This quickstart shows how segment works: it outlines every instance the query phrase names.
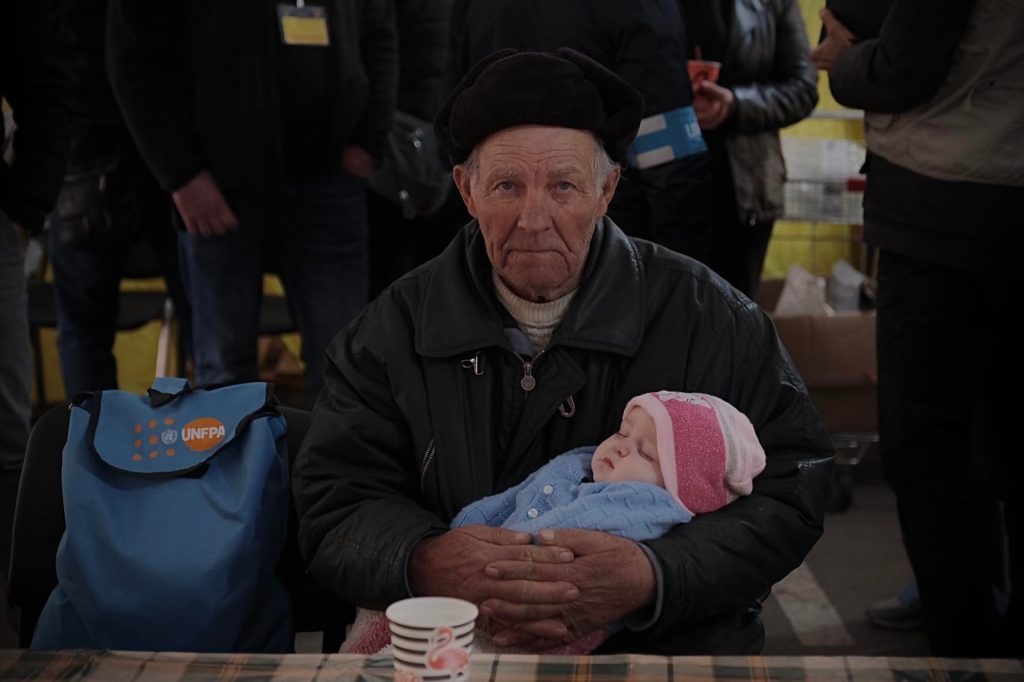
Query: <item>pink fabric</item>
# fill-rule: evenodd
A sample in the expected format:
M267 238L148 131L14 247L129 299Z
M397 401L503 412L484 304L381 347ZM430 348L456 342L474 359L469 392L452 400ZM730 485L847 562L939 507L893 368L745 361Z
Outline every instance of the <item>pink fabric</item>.
M630 400L624 411L624 416L634 407L639 407L652 417L655 425L659 458L666 489L673 494L688 511L699 514L715 510L752 491L752 481L765 467L765 455L750 420L728 402L707 394L661 391L641 395Z
M338 653L348 653L370 655L378 653L390 645L390 631L386 617L383 612L359 608L356 617Z

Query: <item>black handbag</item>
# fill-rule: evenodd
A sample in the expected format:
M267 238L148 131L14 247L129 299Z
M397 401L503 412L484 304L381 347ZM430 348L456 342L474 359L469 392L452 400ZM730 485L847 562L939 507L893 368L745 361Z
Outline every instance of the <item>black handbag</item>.
M428 216L436 212L446 201L451 188L451 171L441 154L431 124L417 117L402 111L395 111L391 128L380 166L367 181L372 189L400 207L406 219Z
M117 152L85 163L72 163L65 174L56 207L60 242L80 248L94 248L131 239L140 232L139 195L140 184L136 173L132 172L130 159Z

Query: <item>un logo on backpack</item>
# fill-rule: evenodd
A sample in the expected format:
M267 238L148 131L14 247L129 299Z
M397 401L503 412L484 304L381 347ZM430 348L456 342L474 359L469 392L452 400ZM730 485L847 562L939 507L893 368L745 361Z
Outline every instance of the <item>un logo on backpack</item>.
M273 407L267 383L251 383L193 391L183 379L157 379L146 397L118 390L89 394L72 405L68 438L63 455L62 488L67 527L57 553L58 584L42 610L32 643L32 648L134 649L168 651L291 651L293 642L288 595L275 570L285 540L290 502L284 420Z

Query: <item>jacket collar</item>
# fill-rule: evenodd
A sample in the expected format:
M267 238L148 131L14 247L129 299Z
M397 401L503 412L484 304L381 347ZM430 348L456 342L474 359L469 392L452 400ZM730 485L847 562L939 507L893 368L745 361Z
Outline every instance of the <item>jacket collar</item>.
M492 270L477 223L473 221L462 230L431 268L416 326L416 352L426 357L447 357L487 347L509 347L503 331L504 317L491 280ZM553 336L551 344L617 353L631 357L639 348L643 333L643 268L635 245L609 218L599 221L593 237L579 292Z

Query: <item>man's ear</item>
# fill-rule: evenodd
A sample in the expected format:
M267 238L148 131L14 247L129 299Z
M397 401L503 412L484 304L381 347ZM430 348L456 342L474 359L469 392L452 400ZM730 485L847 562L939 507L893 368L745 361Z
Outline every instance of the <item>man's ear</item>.
M621 177L621 167L615 166L612 171L607 176L604 184L601 189L600 200L600 206L599 215L602 216L606 214L608 206L613 197L619 181Z
M476 218L475 205L471 191L471 174L464 165L460 164L453 167L453 180L469 213L472 217Z

